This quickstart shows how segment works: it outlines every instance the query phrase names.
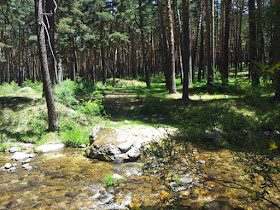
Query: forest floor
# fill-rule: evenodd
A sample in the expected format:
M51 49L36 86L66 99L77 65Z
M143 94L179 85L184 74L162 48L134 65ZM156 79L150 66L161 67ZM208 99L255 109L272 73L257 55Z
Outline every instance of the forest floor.
M46 104L38 94L12 94L0 98L1 112L1 151L14 142L32 143L37 146L52 140L58 140L63 142L68 146L77 146L88 141L88 137L93 125L100 124L109 127L130 127L145 126L152 131L157 127L169 129L178 131L176 136L166 136L161 143L152 144L144 150L145 157L143 161L146 176L150 177L154 184L145 189L147 195L152 188L158 189L158 184L165 186L155 197L155 203L149 203L139 197L139 184L145 186L146 178L137 178L138 185L131 185L131 183L124 183L112 187L116 191L126 192L128 187L134 196L129 207L161 206L171 208L176 206L180 208L212 208L217 209L221 207L252 209L274 209L280 206L279 187L279 150L280 138L279 123L280 109L279 105L272 102L270 91L264 90L254 91L239 84L225 88L218 85L211 87L193 85L190 91L191 102L185 104L180 100L181 96L180 90L177 94L168 94L165 89L164 83L159 81L152 83L152 89L148 90L143 82L131 80L120 80L116 87L103 86L96 89L103 95L103 102L105 117L91 117L77 109L73 109L59 103L56 104L60 123L60 133L47 133L47 117ZM182 86L178 83L178 90ZM120 203L122 198L118 198Z
M278 158L271 161L270 156L259 156L255 154L267 154L271 152L271 145L279 144L280 135L277 119L271 116L279 112L279 105L272 102L270 92L256 92L250 93L232 86L229 90L217 85L211 88L199 87L193 87L190 91L190 101L187 105L180 100L182 95L180 92L172 95L162 91L160 84L156 84L150 91L144 92L136 87L122 87L112 90L105 90L104 107L111 120L118 121L128 120L133 123L175 128L179 130L176 136L167 137L162 144L157 144L151 149L146 151L148 157L157 156L158 165L153 163L154 159L150 161L144 161L148 174L153 174L166 184L169 189L166 194L161 194L161 202L168 206L178 202L179 208L204 208L220 209L224 208L265 209L278 209L280 204L278 170ZM180 177L186 177L199 181L198 183L180 188ZM279 151L274 149L273 154L279 157ZM265 114L267 122L261 120ZM172 186L176 182L177 188ZM273 125L268 123L276 122ZM212 200L210 204L208 199Z

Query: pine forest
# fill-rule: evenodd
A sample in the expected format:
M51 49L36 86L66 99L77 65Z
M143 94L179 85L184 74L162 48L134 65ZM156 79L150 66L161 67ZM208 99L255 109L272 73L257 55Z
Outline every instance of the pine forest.
M0 209L207 209L280 209L280 0L0 0Z

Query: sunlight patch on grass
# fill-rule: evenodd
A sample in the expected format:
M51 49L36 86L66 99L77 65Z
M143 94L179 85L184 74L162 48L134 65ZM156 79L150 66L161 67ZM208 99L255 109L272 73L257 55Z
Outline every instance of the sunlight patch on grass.
M167 94L166 93L165 98L170 99L181 99L182 97L182 93L178 92L174 94Z
M220 99L224 99L237 98L237 97L226 95L220 94L210 95L208 94L200 95L194 94L196 95L190 95L190 99L193 100L209 100Z

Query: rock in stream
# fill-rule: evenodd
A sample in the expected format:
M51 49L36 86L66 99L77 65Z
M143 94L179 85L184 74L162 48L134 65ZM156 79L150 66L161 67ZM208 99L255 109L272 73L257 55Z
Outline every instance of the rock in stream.
M86 148L86 156L93 159L97 159L102 161L125 162L130 162L135 161L141 157L140 149L141 147L151 141L155 138L159 138L163 137L164 132L160 133L157 129L157 132L162 135L158 137L153 134L155 132L154 128L139 127L135 129L133 128L122 129L110 128L106 128L98 125L93 128L90 137L90 146ZM148 132L149 128L152 131Z

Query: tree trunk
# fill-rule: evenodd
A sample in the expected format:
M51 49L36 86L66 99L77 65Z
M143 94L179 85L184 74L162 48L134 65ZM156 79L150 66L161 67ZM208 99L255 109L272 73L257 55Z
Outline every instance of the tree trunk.
M142 7L142 0L138 0L139 8L140 25L141 39L142 48L142 52L143 64L145 77L147 88L151 88L150 83L150 79L149 75L150 73L148 68L147 67L147 59L146 54L145 39L143 18Z
M54 55L55 49L55 7L54 0L46 0L46 6L45 4L46 9L46 13L49 15L45 16L48 18L49 25L48 29L49 37L50 40L47 39L47 43L48 45L50 44L48 52L48 58L50 74L51 81L53 85L57 83L58 83L57 67L55 57L55 53Z
M22 54L21 56L22 50L22 43L21 26L19 22L18 27L18 33L19 37L18 38L19 42L18 55L18 85L21 86L23 82L23 70L21 65L22 61L21 62L22 58Z
M199 67L198 74L198 81L201 82L201 77L203 76L204 79L205 64L204 61L204 33L203 20L202 22L200 36L200 42L199 59L199 65L198 69Z
M214 70L215 68L215 0L212 0L212 8L211 12L212 18L212 64Z
M182 0L182 4L183 22L183 47L182 45L183 53L183 69L184 73L183 88L183 94L182 99L185 101L189 100L189 75L189 71L191 71L190 66L191 68L190 61L190 1L188 0Z
M104 48L105 42L104 37L105 39L104 35L105 37L104 30L104 21L102 17L101 16L100 25L100 39L101 49L100 47L101 55L101 62L102 76L102 80L103 84L106 84L107 78L107 70L105 66L105 55ZM103 10L102 6L101 8L100 6L100 12L104 11Z
M234 62L235 74L235 78L237 78L238 70L239 58L238 60L239 56L238 54L239 52L239 42L238 44L239 38L238 33L239 29L238 28L239 24L238 20L239 22L239 0L237 0L236 5L236 10L235 25L235 29L234 33L235 35L234 42L235 40L234 45Z
M43 17L42 0L34 0L35 2L35 13L37 30L38 44L40 60L41 61L42 75L43 84L44 88L44 92L46 99L48 111L49 127L49 131L54 131L58 130L58 121L56 111L55 104L51 88L50 73L49 75L48 63L46 46L45 39L45 32L44 28Z
M194 82L194 77L196 65L197 57L198 43L200 39L199 38L202 27L203 21L204 2L205 1L201 0L200 3L200 7L199 18L197 26L197 32L196 30L194 45L191 58L192 58L192 64L191 62L192 68L192 73L193 71L192 75L193 79L192 79ZM200 73L200 78L201 76L201 71Z
M169 52L170 50L170 66L171 68L169 69L170 73L170 82L169 93L176 93L176 88L175 71L176 64L175 55L175 48L174 41L173 24L171 8L171 5L170 0L166 0L167 13L167 17L169 36L170 40L169 41L170 47Z
M181 80L181 84L183 84L183 68L182 53L182 36L181 17L179 8L177 8L178 19L179 29L180 42L179 47L179 56L180 68Z
M273 22L274 28L273 28L272 47L271 52L272 62L275 66L275 64L279 64L280 60L280 41L279 43L280 37L280 26L279 28L280 22L280 1L278 0L274 0L272 1L273 9L273 16L274 24ZM279 67L275 69L276 79L276 92L274 98L275 100L280 101L280 71Z
M166 86L169 91L170 88L170 81L168 71L169 73L169 65L168 58L169 58L168 54L167 39L166 37L165 26L162 11L162 1L160 0L158 0L158 16L160 24L161 32L161 40L162 46L163 48L161 52L162 54L162 68L163 66L166 82Z
M258 19L257 22L257 28L258 46L258 56L257 60L260 62L265 62L264 42L263 27L263 11L262 0L257 0L257 7L258 5L257 14Z
M211 47L210 33L211 35L210 28L210 18L209 1L207 0L205 0L206 10L206 19L205 17L206 23L206 41L207 59L207 71L208 69L207 78L207 85L212 85L214 81L214 75L212 66L211 61L211 50L210 45Z
M232 5L232 1L234 0L224 0L224 10L223 29L223 35L221 59L221 71L222 81L222 85L226 85L228 84L229 70L229 40L230 22L230 13Z
M256 38L256 19L255 4L255 0L248 0L249 16L249 71L251 74L252 82L252 86L255 87L259 85L259 77L257 71L256 61L257 57L257 52L256 43L257 45Z

